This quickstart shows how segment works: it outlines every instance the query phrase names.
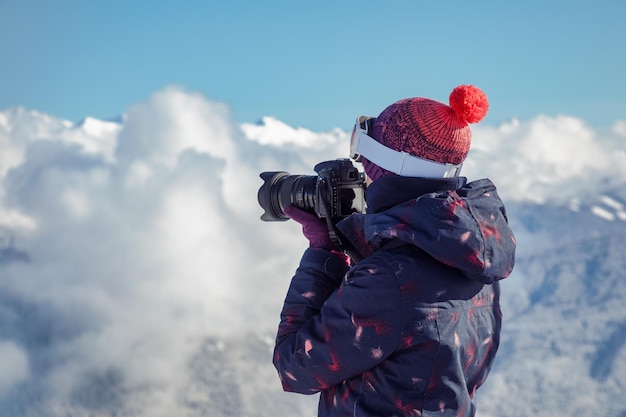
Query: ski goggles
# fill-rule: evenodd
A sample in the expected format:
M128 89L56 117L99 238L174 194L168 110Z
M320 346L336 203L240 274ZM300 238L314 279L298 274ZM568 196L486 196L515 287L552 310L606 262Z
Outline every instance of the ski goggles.
M387 170L402 176L413 177L444 178L458 177L463 164L444 164L414 156L406 152L394 150L385 146L367 134L371 131L376 118L364 116L359 116L356 121L352 132L350 144L350 157L357 162L361 162L363 156L376 165Z

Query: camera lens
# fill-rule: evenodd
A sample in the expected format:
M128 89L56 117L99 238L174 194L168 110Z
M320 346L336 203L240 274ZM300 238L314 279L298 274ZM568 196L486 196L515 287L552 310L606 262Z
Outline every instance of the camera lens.
M290 219L284 212L284 207L291 205L298 208L315 213L315 200L317 176L294 175L290 175L286 172L264 172L259 175L264 181L258 192L258 199L259 205L265 210L260 220L267 221L282 221Z

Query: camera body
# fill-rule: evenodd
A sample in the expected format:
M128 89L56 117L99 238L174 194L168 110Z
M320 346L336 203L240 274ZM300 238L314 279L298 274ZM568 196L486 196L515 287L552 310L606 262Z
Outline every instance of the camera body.
M318 163L314 168L318 176L292 175L284 171L272 172L264 172L259 175L264 181L258 192L258 202L264 210L261 220L266 221L284 221L290 219L284 212L284 208L290 205L315 214L320 218L326 220L330 227L342 219L354 213L363 213L365 209L365 178L352 163L350 159L338 159Z

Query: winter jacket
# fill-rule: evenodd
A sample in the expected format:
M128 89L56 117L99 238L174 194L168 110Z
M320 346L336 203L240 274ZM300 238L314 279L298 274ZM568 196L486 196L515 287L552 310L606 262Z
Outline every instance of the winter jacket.
M465 178L439 179L422 179L393 176L377 179L367 189L367 213L351 215L336 225L341 233L354 247L362 259L350 267L339 257L323 249L307 249L293 278L284 303L274 354L274 362L285 390L306 394L321 392L318 416L400 417L405 416L473 416L475 412L475 394L488 375L498 347L501 324L499 281L510 274L514 263L515 241L507 222L505 209L492 182L488 178L466 184Z

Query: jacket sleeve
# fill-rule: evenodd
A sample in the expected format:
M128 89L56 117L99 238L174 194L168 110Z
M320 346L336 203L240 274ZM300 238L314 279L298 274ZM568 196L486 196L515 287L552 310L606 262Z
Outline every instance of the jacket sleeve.
M347 266L328 252L320 250L308 249L303 256L300 266L292 279L283 309L274 352L274 364L279 373L285 391L289 391L310 394L321 391L368 370L379 364L396 350L400 343L402 308L400 293L395 275L387 265L381 266L364 260L346 274Z

